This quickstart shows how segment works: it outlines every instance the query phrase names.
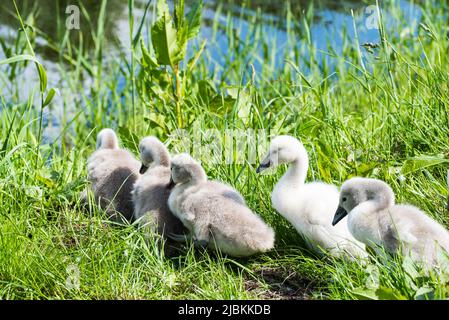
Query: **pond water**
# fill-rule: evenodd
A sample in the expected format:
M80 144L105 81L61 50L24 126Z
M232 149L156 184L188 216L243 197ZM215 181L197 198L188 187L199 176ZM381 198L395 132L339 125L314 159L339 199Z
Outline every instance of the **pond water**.
M338 51L341 40L341 30L346 29L353 34L353 24L352 11L356 19L360 42L378 42L379 34L375 26L376 17L373 8L375 1L341 0L319 0L313 2L313 24L311 28L311 38L316 48L326 51L329 44ZM263 32L265 37L272 37L277 51L276 67L282 65L285 55L282 49L287 39L285 20L285 2L277 0L246 0L242 10L242 1L205 0L205 9L203 13L203 25L199 41L212 38L212 23L218 17L219 23L226 24L228 13L232 18L234 27L241 27L242 33L239 37L244 37L250 20L259 9L262 14L262 20L267 22ZM36 54L47 70L50 86L65 87L61 77L61 68L58 64L58 53L48 47L48 40L60 42L65 33L66 7L77 1L49 0L30 1L24 0L15 0L23 17L28 12L37 12L34 25L46 35L40 34L36 39L35 48ZM129 42L128 3L123 0L108 0L106 10L106 22L104 34L105 60L113 59L121 53L129 54ZM15 16L12 0L0 3L0 39L4 40L6 46L13 44L20 24ZM71 30L71 39L76 43L78 39L77 31L88 35L91 27L95 28L95 22L99 14L101 1L83 1L83 5L92 22L81 16L80 31ZM207 47L208 53L218 65L225 63L224 53L229 46L225 33L218 33L215 38L215 44ZM31 64L21 76L23 100L31 89L36 89L37 82L36 75ZM421 14L418 5L413 1L398 1L405 17L410 20L411 28L416 24L416 20ZM57 108L62 101L57 99L52 103L51 122L48 114L45 122L56 127L62 108ZM0 74L0 94L6 101L10 100L12 90L6 78ZM305 0L291 0L290 4L293 14L307 9L312 2ZM143 14L146 1L135 0L136 7L134 13L136 30ZM93 49L93 40L89 37L85 37L83 45ZM388 19L389 13L384 11L385 22L394 24L394 19ZM5 52L0 47L0 60L5 58ZM149 10L148 19L152 19L152 4ZM193 1L186 0L187 7ZM298 44L306 40L298 38ZM256 63L255 68L260 68Z

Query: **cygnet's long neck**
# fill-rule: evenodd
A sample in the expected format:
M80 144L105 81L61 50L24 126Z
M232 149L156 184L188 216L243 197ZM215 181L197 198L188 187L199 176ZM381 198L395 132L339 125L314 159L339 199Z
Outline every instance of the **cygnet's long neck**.
M100 135L97 140L97 144L96 148L99 149L118 149L118 140L114 132L110 131L105 131L100 134Z
M370 230L377 225L378 221L376 213L384 210L394 205L395 199L393 191L388 187L380 192L376 190L376 193L374 194L365 201L361 203L351 210L348 216L348 226L351 232L358 240L363 242L362 237L358 234L365 232L369 232L365 230Z
M351 210L348 215L347 219L347 224L348 228L351 233L357 240L369 245L372 244L366 242L368 236L369 241L374 241L374 243L378 242L373 240L378 239L378 232L373 233L372 230L379 230L379 222L378 215L374 214L379 210L378 207L379 205L375 199L371 199L363 202L358 205ZM343 220L339 223L345 223Z
M199 184L203 182L207 181L207 176L204 170L201 166L195 166L192 170L191 174L189 178L189 179L184 182L179 184L178 186L182 188L179 188L185 190L185 189Z
M280 180L279 183L287 187L298 187L302 186L305 182L306 177L309 163L308 156L306 151L303 147L298 151L296 159L289 164L289 168Z
M289 221L296 226L296 221L297 215L296 215L298 203L297 201L299 193L298 191L304 186L308 168L308 157L305 149L301 150L298 150L297 156L294 161L291 162L287 171L286 172L275 186L272 193L271 198L273 207Z
M168 152L165 148L166 147L161 147L158 154L158 165L166 167L170 167L170 156Z
M377 210L382 210L394 205L395 203L395 197L393 191L388 187L389 188L386 187L382 192L378 192L374 197L374 201Z
M201 166L198 166L197 168L196 166L189 182L191 184L198 184L207 181L207 176L204 170Z

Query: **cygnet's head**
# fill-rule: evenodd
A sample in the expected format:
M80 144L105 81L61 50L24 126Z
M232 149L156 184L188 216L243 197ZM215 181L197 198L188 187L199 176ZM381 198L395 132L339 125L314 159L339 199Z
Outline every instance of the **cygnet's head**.
M307 153L302 143L297 139L291 136L286 135L282 135L276 137L271 141L268 154L261 162L259 166L256 171L258 173L268 168L277 166L284 163L291 163L296 161L301 158L302 161L306 162L305 165L308 165L308 158Z
M118 147L118 139L115 133L112 129L106 128L100 131L97 136L96 147L97 151L99 149L117 149Z
M335 214L332 225L335 225L353 210L357 206L367 201L374 201L377 209L381 210L393 205L394 205L395 197L391 187L386 183L377 179L355 177L344 182L341 188L340 195L339 206Z
M206 174L200 163L198 162L189 155L185 153L176 155L172 158L171 163L171 180L170 185L171 187L177 184L181 184L193 181L199 182L208 180Z
M149 167L156 166L161 166L170 167L170 158L169 153L166 147L160 140L153 136L149 136L144 138L143 138L139 144L139 148L142 165L140 170L140 174L145 173Z

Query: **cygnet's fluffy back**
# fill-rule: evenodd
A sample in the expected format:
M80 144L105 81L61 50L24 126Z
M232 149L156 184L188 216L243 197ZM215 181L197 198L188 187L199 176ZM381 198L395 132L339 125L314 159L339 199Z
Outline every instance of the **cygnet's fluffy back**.
M89 158L87 162L88 179L91 184L95 199L103 209L105 209L110 219L114 221L121 222L125 220L131 221L133 216L133 205L131 197L131 190L138 176L140 164L131 153L126 150L118 148L118 140L113 130L109 129L103 129L97 136L97 149Z
M274 232L260 217L255 214L247 207L243 198L236 190L225 184L215 181L207 181L204 171L199 164L189 156L183 155L173 158L172 177L177 185L173 190L169 200L169 205L174 214L180 219L193 235L194 239L206 243L209 247L218 248L224 253L234 256L247 256L272 249L274 244Z

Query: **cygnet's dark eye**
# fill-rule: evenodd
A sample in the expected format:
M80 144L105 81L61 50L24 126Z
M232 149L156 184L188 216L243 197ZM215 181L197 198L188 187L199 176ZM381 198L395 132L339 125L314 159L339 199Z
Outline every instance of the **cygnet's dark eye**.
M343 197L342 200L344 202L348 199L345 197Z

